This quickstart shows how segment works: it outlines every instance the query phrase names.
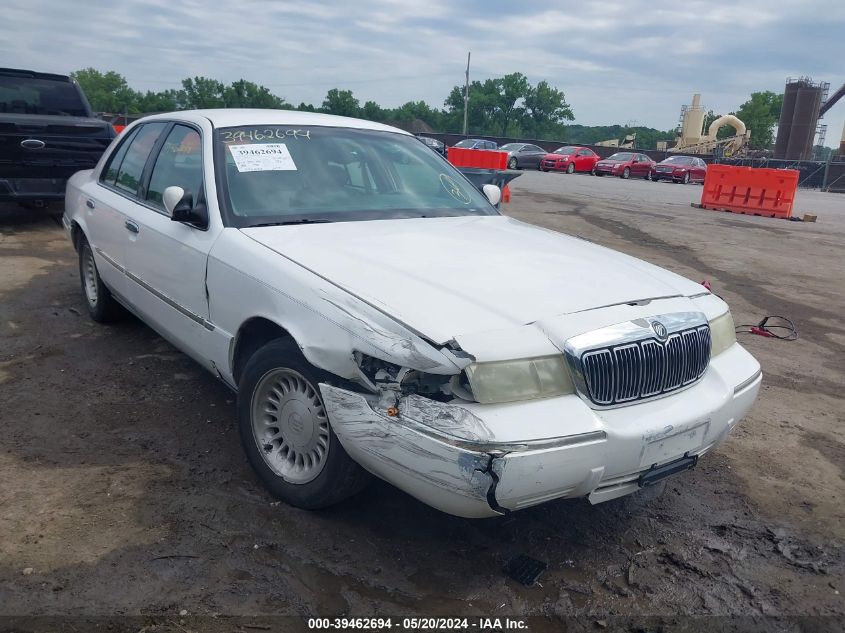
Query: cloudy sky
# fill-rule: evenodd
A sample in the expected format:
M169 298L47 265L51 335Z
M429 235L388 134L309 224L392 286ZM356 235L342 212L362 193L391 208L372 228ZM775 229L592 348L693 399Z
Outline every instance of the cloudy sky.
M805 75L832 83L833 90L844 82L845 0L735 0L731 2L688 0L647 0L556 2L516 2L505 0L325 0L321 2L177 0L4 0L0 15L0 65L64 73L87 66L121 72L137 90L176 88L184 76L203 75L229 82L241 77L267 86L288 101L320 103L329 87L351 88L362 103L369 98L389 107L420 98L439 108L452 86L462 83L467 50L472 50L471 78L481 79L518 71L527 75L532 83L545 79L564 91L579 124L636 123L668 130L676 125L681 105L700 91L703 105L721 114L737 108L753 90L782 91L785 77ZM828 124L827 145L837 146L845 119L845 99L822 120Z

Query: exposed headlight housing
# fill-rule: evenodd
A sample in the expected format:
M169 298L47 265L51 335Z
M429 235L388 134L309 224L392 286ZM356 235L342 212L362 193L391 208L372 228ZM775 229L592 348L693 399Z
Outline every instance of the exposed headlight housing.
M711 337L711 357L714 357L722 353L732 346L736 341L736 335L734 322L730 310L720 316L715 318L709 322Z
M494 362L474 363L468 366L465 372L475 400L480 403L488 404L527 400L574 393L574 386L564 356L560 355Z

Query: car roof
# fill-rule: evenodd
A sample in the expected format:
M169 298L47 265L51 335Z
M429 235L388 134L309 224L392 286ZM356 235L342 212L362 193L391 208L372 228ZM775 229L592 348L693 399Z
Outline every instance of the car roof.
M23 69L5 68L0 68L0 75L41 79L45 79L70 83L71 79L70 76L50 73L46 73Z
M394 127L361 119L319 113L303 112L292 110L232 108L230 109L206 109L181 111L152 115L144 118L144 120L155 120L159 119L195 121L197 117L205 118L218 128L239 126L262 125L286 125L352 128L392 132L412 136L408 132Z

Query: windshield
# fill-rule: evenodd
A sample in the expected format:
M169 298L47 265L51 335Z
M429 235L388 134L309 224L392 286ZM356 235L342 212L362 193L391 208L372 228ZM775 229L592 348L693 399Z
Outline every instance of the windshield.
M493 215L497 213L480 191L450 165L411 136L388 132L331 127L293 128L289 126L250 126L220 129L216 134L215 161L229 223L239 227L299 221L330 221L480 215Z
M70 82L29 77L7 76L0 76L0 112L24 114L90 117L90 114L75 85Z
M467 139L459 142L454 145L454 147L467 148L472 148L475 144L479 142L479 141L471 139Z
M498 148L503 151L516 151L520 150L523 146L522 144L514 143L511 143L503 145Z
M607 160L616 161L630 161L633 157L632 153L621 152L623 153L616 153L610 156Z
M559 154L568 155L572 154L576 152L578 148L572 147L566 146L568 147L562 147L557 149L552 153Z
M683 156L679 156L677 157L671 157L666 159L661 163L668 164L682 164L687 165L692 164L693 160L692 158Z

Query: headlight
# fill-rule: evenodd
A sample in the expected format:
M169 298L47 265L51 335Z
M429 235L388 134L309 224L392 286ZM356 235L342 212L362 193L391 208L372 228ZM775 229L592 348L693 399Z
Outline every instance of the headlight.
M725 351L736 342L736 335L734 323L730 311L729 311L709 322L711 333L711 357L715 357Z
M574 393L574 387L563 355L472 364L466 368L465 372L476 401L487 404L526 400Z

